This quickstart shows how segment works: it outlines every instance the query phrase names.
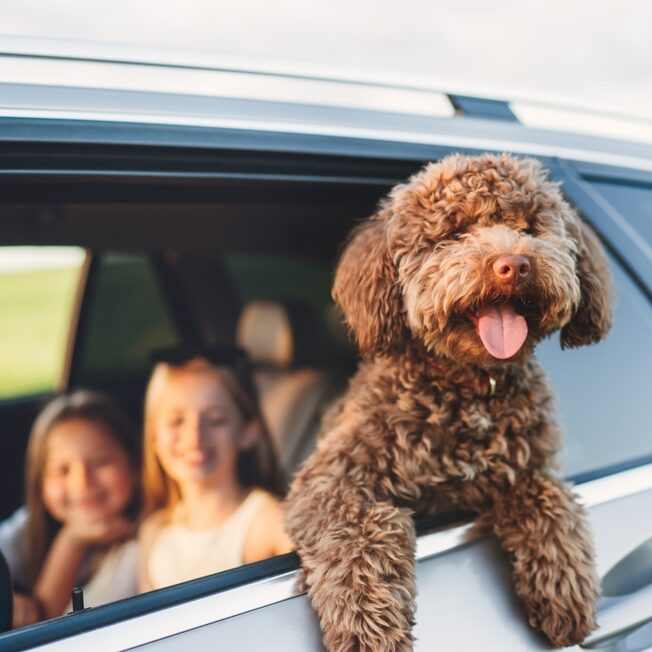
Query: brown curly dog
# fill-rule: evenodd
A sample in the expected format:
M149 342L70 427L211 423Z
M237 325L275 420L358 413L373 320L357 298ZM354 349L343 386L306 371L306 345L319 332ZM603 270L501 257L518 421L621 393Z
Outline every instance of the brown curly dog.
M598 342L610 330L610 278L607 260L594 234L580 220L537 161L490 155L475 157L453 155L427 167L391 192L376 213L355 230L337 268L333 292L358 342L364 359L344 396L326 416L317 449L296 476L288 498L286 524L300 554L310 599L320 618L326 647L332 652L412 650L415 589L415 535L412 516L460 508L479 513L482 522L490 525L511 560L517 593L524 602L531 626L542 629L556 646L577 643L593 630L599 585L594 569L591 536L582 510L568 488L552 474L561 436L552 416L553 400L546 380L532 353L536 343L559 329L562 348Z

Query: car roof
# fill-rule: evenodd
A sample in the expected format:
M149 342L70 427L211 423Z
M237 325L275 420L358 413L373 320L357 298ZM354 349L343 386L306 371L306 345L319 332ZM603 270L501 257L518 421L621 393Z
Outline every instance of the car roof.
M0 37L0 117L54 119L187 126L326 136L373 141L428 144L475 150L507 151L652 171L652 121L632 116L618 116L555 103L544 98L524 99L514 94L480 96L462 88L444 91L421 78L400 78L274 62L260 64L206 54L15 37Z

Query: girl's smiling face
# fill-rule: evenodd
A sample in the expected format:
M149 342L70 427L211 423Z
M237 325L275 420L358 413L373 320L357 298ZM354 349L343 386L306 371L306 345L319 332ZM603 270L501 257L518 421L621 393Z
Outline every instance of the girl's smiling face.
M46 458L41 489L43 501L48 512L59 522L66 523L76 519L86 522L97 522L120 515L126 508L133 497L135 485L135 475L125 450L104 427L88 419L75 417L55 424L48 433Z
M229 390L216 372L208 370L197 371L180 368L170 370L158 401L155 425L154 450L165 473L182 487L187 482L215 485L225 482L237 482L237 461L240 453L254 444L258 435L258 426L256 420L246 421Z

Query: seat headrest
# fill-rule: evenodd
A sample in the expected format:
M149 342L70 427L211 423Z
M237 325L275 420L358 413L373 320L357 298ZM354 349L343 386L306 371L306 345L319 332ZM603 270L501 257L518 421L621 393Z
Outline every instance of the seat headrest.
M254 362L258 364L286 367L292 364L294 357L294 344L293 329L286 306L278 302L258 300L250 302L245 306L240 315L237 326L236 337L237 343L247 351Z
M315 305L299 299L290 299L282 301L255 300L246 304L241 313L238 322L236 334L237 344L248 352L255 365L281 368L320 367L339 366L355 359L355 352L348 339L341 319L333 306L328 305L319 310Z

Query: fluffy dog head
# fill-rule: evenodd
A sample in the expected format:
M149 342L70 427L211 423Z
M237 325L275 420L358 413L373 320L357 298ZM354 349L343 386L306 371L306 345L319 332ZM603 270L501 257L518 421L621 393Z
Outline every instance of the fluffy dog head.
M574 347L598 341L605 336L611 325L610 296L611 283L607 260L596 237L563 199L556 184L550 181L538 161L505 155L472 157L453 155L430 165L393 190L383 202L378 212L356 229L344 251L337 270L333 292L365 356L401 352L409 342L419 341L431 354L485 366L523 362L539 340L560 329L562 346Z

